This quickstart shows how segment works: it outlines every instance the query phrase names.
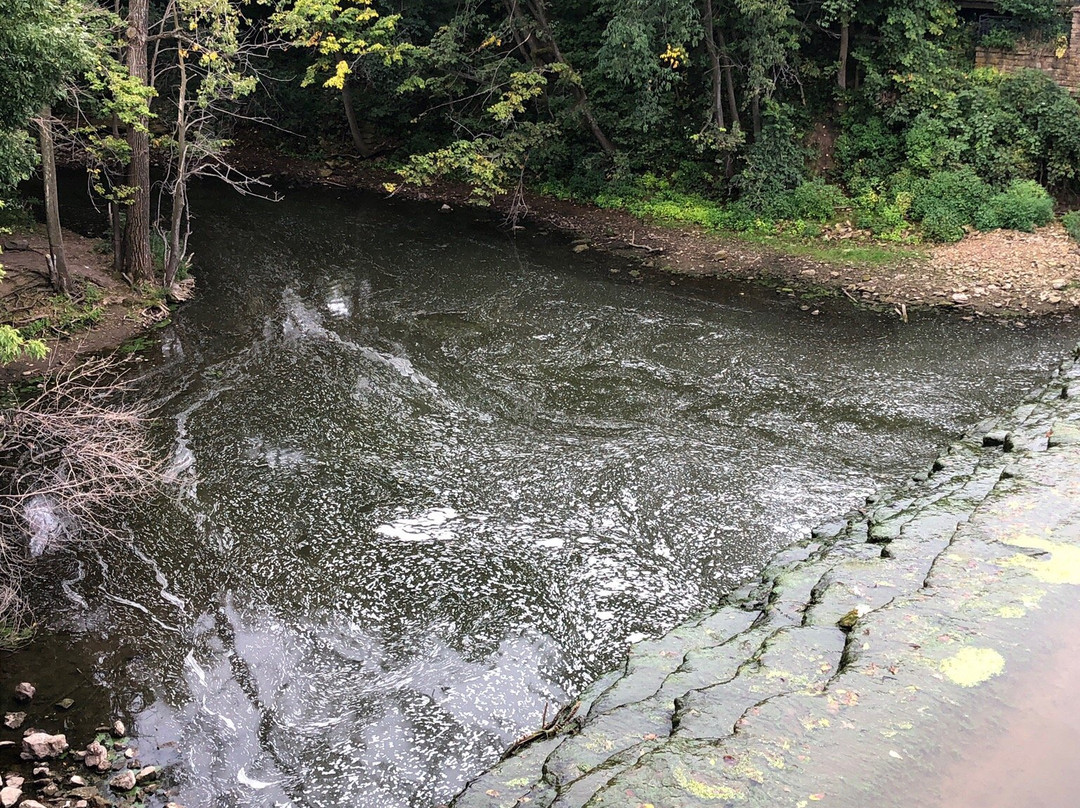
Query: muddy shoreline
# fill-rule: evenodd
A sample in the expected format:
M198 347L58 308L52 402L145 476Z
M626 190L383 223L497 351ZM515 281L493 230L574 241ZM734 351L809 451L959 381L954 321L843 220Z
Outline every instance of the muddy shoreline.
M1068 321L1080 311L1080 247L1057 222L1027 234L1010 230L971 234L957 244L923 245L923 252L897 248L894 260L883 265L794 254L792 245L757 243L738 236L706 231L697 227L646 221L628 213L526 193L524 201L527 213L518 225L526 229L553 228L572 238L574 251L597 250L635 263L644 272L668 273L681 276L765 283L790 296L804 298L809 302L802 310L813 315L816 301L833 298L844 303L891 312L903 319L924 308L952 309L965 318L992 317L1022 328L1032 317L1053 316ZM367 191L387 195L386 185L399 183L400 177L383 165L346 158L319 161L288 156L266 147L251 144L234 155L238 168L277 187L322 187L330 189ZM465 206L471 204L468 186L446 182L428 187L397 186L394 196L441 206ZM842 224L815 242L820 245L849 239L853 246L877 243ZM501 196L489 210L494 220L506 227L511 198ZM798 246L813 252L814 240Z

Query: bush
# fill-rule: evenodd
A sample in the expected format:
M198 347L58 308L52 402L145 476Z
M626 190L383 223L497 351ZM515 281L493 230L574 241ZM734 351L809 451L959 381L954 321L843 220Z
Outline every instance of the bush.
M1075 240L1080 242L1080 210L1075 210L1067 213L1062 217L1062 222L1070 236Z
M1034 227L1048 224L1053 219L1053 200L1042 186L1031 180L1015 181L1003 192L994 195L976 211L974 224L981 230L990 230L1000 228L1020 230L1030 232Z
M779 196L765 207L765 211L771 218L786 220L804 220L816 222L825 222L835 217L838 209L847 205L848 201L842 190L836 186L828 184L819 178L803 183L796 188Z
M911 216L913 220L922 222L924 234L929 239L939 241L958 241L964 236L964 227L973 223L977 212L989 201L994 190L969 167L964 166L957 169L936 172L925 179L913 179L904 181L911 193Z
M752 209L764 213L787 193L800 186L806 178L806 168L809 152L802 144L789 110L781 105L769 104L764 113L765 122L760 137L747 149L745 166L732 182L738 190L740 201Z

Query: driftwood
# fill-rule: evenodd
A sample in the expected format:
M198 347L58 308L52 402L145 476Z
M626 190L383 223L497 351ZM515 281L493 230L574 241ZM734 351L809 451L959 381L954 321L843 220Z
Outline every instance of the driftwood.
M565 706L558 711L549 723L547 719L547 703L545 706L540 729L520 738L508 747L503 756L504 759L511 756L521 749L536 741L553 737L568 727L573 721L581 705L579 700Z

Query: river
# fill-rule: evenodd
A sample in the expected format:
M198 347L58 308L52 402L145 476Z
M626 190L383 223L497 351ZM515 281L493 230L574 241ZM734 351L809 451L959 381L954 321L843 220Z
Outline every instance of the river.
M1077 336L1069 325L1014 327L917 312L909 324L828 299L817 317L765 287L630 277L627 262L589 252L576 255L562 237L528 231L512 239L473 214L357 196L298 190L276 205L202 189L194 196L199 295L163 333L144 374L143 389L160 407L155 432L172 480L161 498L125 518L125 540L48 562L61 596L36 643L3 669L4 682L25 676L79 698L87 722L113 710L135 724L144 761L176 764L180 802L189 806L433 806L445 801L521 736L619 660L630 642L662 633L759 571L771 554L927 464L944 444L1043 381Z

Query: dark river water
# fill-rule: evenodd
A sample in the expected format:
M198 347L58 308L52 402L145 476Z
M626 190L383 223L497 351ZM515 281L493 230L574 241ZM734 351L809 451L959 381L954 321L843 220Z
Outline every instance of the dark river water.
M451 796L520 736L621 659L629 643L667 630L757 572L774 552L928 463L945 443L1043 381L1077 335L1066 326L1008 327L918 313L910 324L828 301L814 318L768 289L631 280L619 260L574 254L562 239L525 234L513 240L467 215L365 198L297 191L277 205L204 192L196 198L199 295L163 333L143 387L161 406L157 434L172 480L165 495L128 519L129 540L51 562L64 594L40 640L4 670L80 696L91 723L111 708L134 722L143 759L177 764L178 801L189 806L433 806Z

